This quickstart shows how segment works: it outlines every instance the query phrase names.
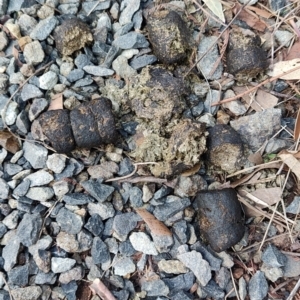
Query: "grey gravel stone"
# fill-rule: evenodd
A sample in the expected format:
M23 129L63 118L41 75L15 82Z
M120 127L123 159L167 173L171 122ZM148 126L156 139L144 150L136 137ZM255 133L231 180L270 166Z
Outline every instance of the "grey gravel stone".
M172 278L164 278L163 280L169 288L169 290L174 291L179 291L181 290L188 291L192 286L194 284L195 278L194 274L192 272L188 272L188 273L181 275L176 276Z
M60 273L65 272L69 270L75 265L76 261L76 260L68 258L66 258L52 257L51 262L51 270L55 273Z
M162 280L158 279L158 280L145 281L143 282L141 287L142 291L146 291L147 292L147 296L167 296L169 293L169 289L167 285Z
M257 151L267 139L273 136L281 127L281 110L276 108L269 108L261 112L257 112L251 115L245 116L238 119L230 122L230 124L240 135L243 141L243 142L247 143L252 151Z
M91 197L85 194L81 193L71 193L64 195L62 200L67 204L70 205L74 205L74 206L78 205L82 205L86 204L90 202L93 202L94 199Z
M28 265L22 265L24 266L19 266L12 269L7 273L8 277L8 283L14 285L21 286L25 286L28 284L29 270Z
M207 54L197 63L197 67L199 71L203 74L206 79L215 80L219 79L221 76L223 71L223 67L221 61L220 62L217 67L213 73L214 74L210 74L212 70L213 70L215 66L215 62L219 59L219 56L217 44L216 44L210 49L213 43L217 43L216 42L218 38L214 36L209 36L211 37L203 37L198 47L197 60L201 57L207 52Z
M71 83L76 81L82 78L83 78L84 74L84 71L81 69L76 69L72 70L68 75L67 78L70 83L71 81Z
M64 170L66 162L66 158L64 155L55 153L53 154L48 156L46 163L47 167L54 172L59 174L60 173Z
M58 246L67 252L74 253L76 253L79 247L79 244L77 240L76 241L76 236L72 234L70 234L66 232L61 231L57 236L56 243L57 241L57 246Z
M18 20L18 23L20 27L20 29L22 36L29 36L33 29L37 26L38 22L32 17L27 14L22 14Z
M38 171L33 173L25 177L24 180L28 180L30 183L30 187L39 186L45 185L50 183L54 178L50 173L44 170L40 170Z
M272 10L275 12L276 12L283 9L286 5L286 0L270 0L268 1L271 9Z
M98 236L101 234L104 228L104 225L102 221L100 216L97 214L92 214L90 218L88 220L84 226L84 228L85 228L90 231L93 235Z
M121 49L129 49L140 48L144 48L149 46L149 42L146 40L145 36L140 33L132 31L115 39L113 43L113 44Z
M178 260L168 260L162 259L164 260L159 261L158 266L160 270L161 271L162 271L169 274L180 274L188 272L188 270L184 265L183 263Z
M300 211L300 198L299 196L295 196L293 200L289 206L287 207L286 208L286 212L289 213L294 214L298 214Z
M273 281L271 282L276 282L279 278L283 277L284 273L282 269L283 268L276 267L274 268L270 267L264 263L263 263L260 268L260 269L265 275L265 276L267 279Z
M263 272L259 271L258 270L250 280L249 283L249 290L248 288L249 295L251 300L259 300L264 299L268 292L268 284Z
M42 201L46 201L50 199L54 196L54 192L52 188L50 187L31 187L26 194L26 198L27 197L34 200L44 202Z
M77 266L72 269L61 274L60 274L59 278L59 282L63 284L66 284L72 281L73 280L77 281L82 279L84 275L84 271L82 267L81 266Z
M145 254L153 255L157 255L158 253L153 242L149 239L151 238L143 232L133 232L129 237L129 239L134 249L141 252Z
M224 299L225 295L224 291L218 286L214 280L210 280L206 286L201 287L204 291L208 297L212 297L214 299Z
M7 125L13 125L15 123L17 116L19 112L18 108L18 104L15 102L13 101L8 104L8 105L5 116L5 121Z
M5 180L1 178L0 179L0 199L4 200L7 199L8 199L9 193L9 187Z
M38 300L41 295L42 295L42 291L41 287L37 286L27 286L29 287L19 288L15 289L11 291L13 298L13 299L18 300L29 300L27 299L34 300Z
M151 233L154 244L159 253L162 253L169 252L174 243L173 236L165 235L158 235Z
M284 273L284 277L290 277L288 278L299 276L300 274L300 261L295 259L294 257L287 255L285 255L287 259L285 266L283 268Z
M17 227L19 218L19 215L17 210L14 210L6 216L2 221L5 226L10 229L15 229Z
M21 96L22 100L25 101L35 98L37 98L43 96L43 92L37 87L34 85L27 83L29 84L25 84L23 88L22 87Z
M79 246L77 251L80 253L91 249L93 240L93 237L91 233L90 233L86 230L82 229L77 236L77 241L78 239Z
M9 163L5 163L4 166L4 171L10 176L12 176L22 171L23 169L22 167L16 164Z
M34 41L25 45L23 53L26 61L29 64L36 65L42 62L45 56L45 54L39 41ZM38 96L36 97L41 97L39 96Z
M115 209L114 209L112 204L108 202L103 202L105 203L96 203L98 204L93 203L89 203L88 206L88 210L90 215L95 214L95 213L99 215L100 215L101 219L104 220L105 220L114 216L115 214Z
M110 262L110 254L107 246L99 237L95 237L93 240L93 244L91 249L91 253L93 260L94 264L101 264L105 263Z
M138 72L128 65L128 60L125 56L121 55L120 55L114 61L113 60L112 67L119 76L123 78L129 78L136 75L137 73Z
M206 98L204 104L204 111L207 113L211 113L209 114L215 115L217 112L219 108L219 106L212 106L210 105L216 103L220 101L220 98L221 92L217 90L213 90L213 89L207 93Z
M44 98L36 98L38 99L34 99L31 105L28 114L30 122L37 118L40 114L42 112L49 106L48 101Z
M112 227L116 234L119 240L124 241L126 240L128 235L137 225L137 223L140 219L137 214L136 214L132 212L128 212L130 213L125 213L117 215L114 218Z
M117 275L122 276L126 276L134 272L135 272L136 268L135 264L133 262L132 258L128 257L121 257L120 259L119 257L114 265L114 274Z
M163 205L159 205L155 208L153 213L157 219L161 221L165 221L179 212L182 211L191 204L189 199L187 198L180 198L176 196L167 196L165 201Z
M11 270L16 263L20 247L20 242L17 236L13 236L15 237L10 238L5 246L2 251L2 256L4 260L4 270L7 271Z
M50 271L51 267L51 252L45 250L39 249L33 254L33 258L35 262L38 267L42 272L47 273Z
M39 87L42 89L46 90L50 90L55 86L58 81L58 78L56 73L52 71L49 71L45 73L40 77L39 78Z
M7 227L2 223L0 223L0 238L2 238L7 231Z
M138 70L139 70L148 65L150 65L157 61L157 57L154 55L144 55L133 59L132 60L129 64L133 69Z
M48 152L46 148L40 145L37 145L31 142L29 142L25 141L23 145L24 155L24 156L34 169L44 168L46 165L47 156Z
M83 225L83 223L82 218L78 215L63 207L64 208L61 208L56 218L57 223L59 224L62 230L71 234L75 234L79 233Z
M77 68L82 69L83 67L92 65L92 64L89 58L86 54L80 54L75 58L74 62L77 67Z
M25 110L22 110L18 115L16 121L16 125L18 129L19 129L21 133L25 135L26 134L30 131L30 125L31 125L29 121L28 114Z
M55 273L51 272L45 273L41 271L39 271L35 278L35 284L40 284L38 285L47 284L54 284L56 281L57 275Z
M262 261L270 267L276 268L277 267L281 267L285 265L287 260L285 255L278 250L275 245L269 244L267 248L264 251L262 255Z
M143 192L137 187L132 187L130 190L130 195L129 197L131 206L134 207L140 207L144 205L142 198L143 200Z
M140 0L126 0L121 2L121 8L120 6L121 12L119 19L119 23L122 25L124 25L130 22L131 22L132 19L135 12L138 11L138 10L140 6Z
M8 0L1 0L0 3L0 15L5 15L8 7Z
M82 8L85 14L86 12L86 14L90 13L91 9L93 11L105 10L109 8L111 3L111 0L105 0L100 2L98 1L93 1L83 2L82 4Z
M34 214L30 214L26 213L23 217L17 229L17 235L19 239L19 240L23 245L28 247L36 243L39 237L39 234L42 227L42 219L40 215L38 213Z
M93 197L100 202L103 202L107 200L114 191L114 188L111 186L103 184L98 181L92 180L87 180L89 181L85 181L81 182L82 187Z
M238 288L240 298L242 299L240 300L244 300L246 298L247 294L247 285L245 279L242 277L241 277L238 282L239 290Z
M182 253L178 255L177 256L178 259L195 274L196 278L198 279L202 286L206 286L210 280L212 275L211 274L211 269L208 263L208 262L203 259L201 254L193 250L194 251Z
M54 28L55 28L58 23L56 17L52 16L49 17L43 20L40 20L39 22L30 33L30 37L34 40L38 40L42 41L46 39L50 34Z
M110 69L104 67L98 66L88 66L90 65L82 67L84 68L82 69L89 74L96 76L109 76L114 74L114 71Z

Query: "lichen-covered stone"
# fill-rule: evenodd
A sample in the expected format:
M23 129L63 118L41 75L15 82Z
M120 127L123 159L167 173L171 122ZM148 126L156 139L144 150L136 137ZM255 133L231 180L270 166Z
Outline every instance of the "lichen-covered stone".
M84 47L84 45L93 41L93 37L91 32L87 24L77 18L73 18L64 21L61 25L57 27L54 33L54 37L56 44L56 48L64 55L70 55L74 52Z

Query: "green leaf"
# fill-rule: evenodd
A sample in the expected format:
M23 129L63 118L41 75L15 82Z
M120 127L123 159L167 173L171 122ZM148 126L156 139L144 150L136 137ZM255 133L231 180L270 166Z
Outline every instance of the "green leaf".
M223 12L222 5L220 0L203 0L203 1L207 6L221 21L225 22L225 18Z

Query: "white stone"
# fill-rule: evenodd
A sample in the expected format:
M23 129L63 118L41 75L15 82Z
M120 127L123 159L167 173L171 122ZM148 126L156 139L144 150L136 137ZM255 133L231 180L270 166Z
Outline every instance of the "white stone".
M129 238L132 245L134 249L143 253L150 255L157 255L158 253L153 242L150 239L148 235L147 235L143 232L133 232L130 236Z

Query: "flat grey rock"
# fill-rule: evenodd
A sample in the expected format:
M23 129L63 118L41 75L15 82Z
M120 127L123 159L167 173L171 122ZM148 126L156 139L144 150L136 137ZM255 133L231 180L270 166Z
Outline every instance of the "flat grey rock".
M37 26L38 22L32 17L27 14L22 14L18 20L18 23L20 27L20 29L22 36L29 36L33 29Z
M76 193L69 193L63 196L62 200L67 204L70 205L75 205L73 206L79 205L83 205L94 201L94 199L86 194L80 193L74 192Z
M214 280L210 280L207 285L201 287L201 288L205 293L208 297L212 297L214 299L224 299L225 295L224 291L217 284Z
M121 55L120 55L114 61L113 60L112 67L119 76L123 78L129 78L136 75L137 73L137 71L130 66L129 66L127 58Z
M10 212L2 221L5 226L10 229L15 229L17 227L19 219L19 214L17 210L14 210Z
M35 85L31 84L27 83L29 84L25 84L23 88L22 87L21 96L22 100L25 101L35 98L41 97L43 96L43 92L37 87Z
M89 11L94 11L105 10L109 8L111 3L111 0L106 0L104 1L100 1L102 2L97 1L93 1L85 2L82 3L82 7L83 11L87 14L91 12Z
M286 212L289 213L294 214L298 214L300 211L300 198L299 196L295 196L293 200L289 206L287 207L286 208Z
M102 203L89 203L88 206L88 210L90 214L91 215L96 213L97 214L101 217L102 220L105 220L114 216L115 214L115 210L113 206L110 202L106 202Z
M286 265L287 260L286 256L276 248L276 246L269 244L267 248L263 251L262 256L262 261L270 267L276 268L277 267L282 267Z
M58 21L55 16L51 16L43 20L40 20L39 22L33 30L31 31L30 36L33 40L38 40L42 41L46 39L50 34L54 28L55 28L58 23Z
M161 279L157 279L159 280L145 281L143 282L141 288L142 291L146 291L147 292L147 296L167 296L169 293L169 289L167 285Z
M88 220L84 226L84 228L85 228L89 231L94 235L96 236L100 236L104 228L104 225L102 221L100 216L97 214L92 214L90 218Z
M82 187L93 197L100 202L103 202L107 200L114 191L115 190L114 187L100 183L100 182L93 180L87 180L89 181L85 181L81 182Z
M77 281L82 279L84 275L84 270L81 266L77 266L68 271L61 273L59 277L59 282L63 284L66 284L74 280Z
M29 120L32 121L38 117L48 106L49 105L48 101L44 98L37 98L35 99L34 99L30 107L28 114Z
M204 37L200 42L198 47L197 60L205 54L205 55L197 64L198 71L201 72L206 79L211 80L216 80L220 78L222 74L223 70L222 62L220 61L215 70L211 75L211 73L213 70L215 66L215 62L219 59L220 55L219 56L218 50L217 43L213 46L211 50L209 50L213 43L215 43L218 38L214 36L210 36L212 37Z
M7 273L8 279L8 283L14 285L20 286L24 286L28 285L29 273L29 266L27 265L22 265L24 266L19 266L12 269Z
M132 18L136 11L138 11L138 10L140 6L140 0L125 0L121 2L121 7L120 5L121 13L119 19L119 23L122 25L124 25L130 22L131 22Z
M38 300L42 294L42 290L41 287L37 286L27 286L29 287L19 288L15 289L11 291L14 300L23 300L27 299L34 300Z
M156 206L153 212L156 218L160 220L161 221L165 221L169 218L173 216L177 213L183 210L191 204L190 200L187 198L180 198L176 196L167 196L165 202L161 205Z
M172 278L164 278L163 280L169 288L170 291L178 291L182 290L187 291L192 287L195 281L195 277L193 273L192 272L188 272L188 273L176 276Z
M4 247L2 251L2 256L4 260L4 270L7 271L11 270L17 262L17 259L20 247L20 242L17 236L13 236Z
M178 259L188 268L192 271L201 284L202 286L206 286L210 280L212 275L211 274L211 269L207 261L205 261L200 253L193 250L194 251L182 253L178 255L177 256Z
M31 187L26 194L26 198L27 197L34 200L44 202L42 201L46 201L50 199L54 196L54 193L53 188L49 187Z
M93 241L93 237L91 233L88 231L84 229L82 229L77 235L77 240L79 245L77 250L80 254L80 252L84 252L90 250L92 246Z
M51 270L55 273L60 273L65 272L69 270L76 264L76 260L68 258L52 257L51 262Z
M122 257L120 259L119 257L114 265L114 274L120 276L125 276L134 272L135 272L136 268L136 267L131 257Z
M42 89L46 90L50 90L55 86L58 81L58 77L56 73L52 71L49 71L43 74L43 75L39 77L39 87Z
M9 193L9 186L4 179L0 178L0 199L4 200L7 199L8 199Z
M63 231L67 232L71 234L75 234L79 233L83 225L83 223L82 218L78 215L65 208L61 208L56 218L57 223L60 225L62 231Z
M157 61L157 57L154 55L143 55L138 57L137 57L133 59L132 60L129 64L133 69L138 70L139 70L148 65L150 65Z
M90 65L82 67L84 68L82 69L89 74L96 76L109 76L114 74L114 71L110 69L104 67L96 66L88 66Z
M300 275L300 261L296 259L293 256L285 255L287 259L285 266L283 268L284 273L284 277L290 277L288 278L296 277Z
M129 233L137 226L137 222L141 219L139 217L136 213L132 212L128 212L130 213L124 213L116 215L113 220L113 224L112 227L115 232L120 240L124 241L126 240Z
M45 185L50 183L54 178L50 173L45 170L39 170L25 177L24 180L28 180L30 183L30 187L39 186Z
M73 70L69 73L67 77L68 81L72 83L73 82L79 81L78 80L83 78L84 74L84 71L81 69L75 69Z
M251 300L258 300L265 299L263 298L267 295L269 286L265 277L264 273L260 271L257 271L251 279L250 278L248 289L249 295Z
M56 282L57 276L56 274L50 271L50 272L45 273L40 270L36 276L35 279L35 284L39 285L48 284L54 284Z
M95 237L93 240L93 244L91 249L91 253L93 260L94 264L101 264L105 263L110 262L110 256L109 251L107 246L99 237Z
M17 235L19 239L19 240L24 246L28 247L36 243L39 237L40 231L42 227L42 219L40 215L41 214L35 213L37 214L30 214L26 213L23 217L17 229Z
M8 7L8 0L1 0L0 3L0 15L5 15Z
M252 151L257 151L267 139L273 136L281 127L281 110L276 108L269 108L261 112L257 112L253 114L247 116L241 117L238 119L230 122L231 127L237 131L240 135L243 142L247 143Z
M141 48L145 48L149 46L149 42L146 40L145 36L140 33L134 32L130 32L126 34L119 37L114 40L113 44L121 49L126 49Z
M64 169L66 165L66 158L64 155L55 153L53 154L48 156L46 163L47 167L55 173L60 174Z
M151 241L150 237L143 232L133 232L129 237L129 239L133 247L136 251L139 251L145 254L152 255L157 255L158 253L153 242Z

